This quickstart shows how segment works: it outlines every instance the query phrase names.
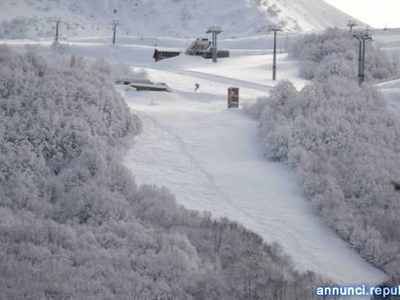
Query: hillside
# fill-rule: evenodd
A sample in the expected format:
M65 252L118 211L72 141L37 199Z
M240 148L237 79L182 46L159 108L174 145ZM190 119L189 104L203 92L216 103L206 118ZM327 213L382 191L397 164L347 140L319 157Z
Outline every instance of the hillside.
M175 197L166 189L152 185L138 186L133 176L121 163L121 157L142 130L142 120L131 114L124 100L114 89L109 72L114 68L101 59L90 65L77 58L51 65L31 51L25 54L17 54L6 46L0 46L0 108L0 139L1 143L0 170L0 299L24 300L85 299L107 300L112 299L236 300L249 299L290 299L309 300L313 295L313 287L326 281L312 272L300 273L295 270L291 260L277 243L266 244L259 235L226 218L212 218L211 214L190 211L177 204ZM171 142L168 136L159 144Z
M267 32L269 25L273 23L281 24L286 31L297 31L320 30L330 26L345 26L347 19L352 18L321 0L303 0L299 1L281 0L223 0L211 2L204 0L195 0L191 1L181 0L132 0L95 0L81 1L43 0L39 1L25 0L3 0L1 6L0 17L3 21L0 26L0 38L50 37L54 35L56 18L61 18L60 34L65 38L73 36L106 35L111 34L112 20L117 20L121 23L118 27L119 35L185 37L202 36L207 28L212 25L220 25L224 30L224 37L240 37L259 34Z

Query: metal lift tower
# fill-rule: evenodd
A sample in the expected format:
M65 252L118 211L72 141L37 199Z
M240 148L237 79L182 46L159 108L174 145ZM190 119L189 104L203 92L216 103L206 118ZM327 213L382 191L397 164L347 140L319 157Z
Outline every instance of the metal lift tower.
M61 20L62 19L58 18L56 20L56 25L55 30L56 28L55 36L55 40L53 40L57 43L59 39L59 26L61 22Z
M217 34L218 34L224 31L220 28L222 27L213 26L211 28L210 26L206 32L207 34L212 33L212 56L213 62L217 63Z
M358 80L360 86L364 81L365 77L365 51L366 41L371 40L372 40L370 32L367 30L365 31L356 33L356 34L352 35L359 40L359 49L358 70Z
M347 25L349 28L349 32L352 32L353 31L353 27L357 26L358 25L355 21L351 20L349 20Z
M273 80L276 80L276 39L277 31L280 31L282 27L277 25L270 25L269 27L269 31L273 31L274 33L274 42L273 59Z
M113 20L112 24L113 36L112 44L115 44L116 38L116 32L117 26L120 24L118 23L120 22Z

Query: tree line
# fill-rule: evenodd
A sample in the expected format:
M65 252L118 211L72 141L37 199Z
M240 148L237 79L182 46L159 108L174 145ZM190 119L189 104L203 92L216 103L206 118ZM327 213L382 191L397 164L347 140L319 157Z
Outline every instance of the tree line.
M163 299L227 299L314 299L313 286L326 280L311 272L301 273L295 270L291 261L278 244L267 244L255 233L225 218L215 219L208 213L188 210L176 203L174 196L166 188L149 185L140 186L135 183L134 176L121 163L120 159L142 129L140 119L130 112L122 97L115 91L109 65L103 59L90 64L77 57L69 57L51 65L33 52L18 54L3 44L0 48L0 276L0 299L24 299L97 299Z
M281 81L271 92L269 96L260 98L251 106L247 108L248 112L260 120L260 134L266 157L289 165L295 169L307 196L315 205L333 230L346 241L368 261L381 269L391 276L393 285L400 280L400 199L391 182L400 178L400 124L398 112L389 107L383 96L373 85L375 81L397 76L389 57L371 43L367 45L366 64L366 83L361 86L357 84L357 61L358 42L349 33L336 29L329 29L322 33L305 36L292 46L291 56L301 61L300 75L312 81L299 92L290 81Z

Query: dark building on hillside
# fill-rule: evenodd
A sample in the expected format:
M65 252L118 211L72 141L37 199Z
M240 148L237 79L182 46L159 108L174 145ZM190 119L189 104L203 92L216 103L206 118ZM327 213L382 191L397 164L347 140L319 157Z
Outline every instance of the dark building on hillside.
M228 50L217 50L217 58L224 58L229 57L230 54ZM208 51L204 53L203 54L202 56L207 59L211 59L212 57L212 51Z
M209 38L204 38L200 39L198 38L187 48L186 53L187 55L198 56L202 56L210 49L212 42L207 39Z
M187 55L196 56L201 56L204 58L208 59L212 58L212 42L207 38L201 38L203 39L198 38L187 48L186 53ZM229 51L225 50L218 50L217 53L217 57L220 58L229 57Z
M203 39L198 38L187 48L186 53L187 55L196 56L201 56L204 58L208 59L212 58L212 42L207 38L201 38ZM153 54L153 58L157 63L157 61L178 56L182 52L178 51L162 51L155 49ZM220 58L229 57L230 53L226 50L217 50L217 57Z
M175 51L160 51L156 49L155 50L153 56L153 58L156 62L160 60L169 58L179 56L181 52Z

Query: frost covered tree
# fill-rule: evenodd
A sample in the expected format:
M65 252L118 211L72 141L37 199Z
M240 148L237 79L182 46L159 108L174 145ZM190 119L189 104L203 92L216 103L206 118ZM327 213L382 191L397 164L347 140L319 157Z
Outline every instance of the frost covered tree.
M266 244L258 235L227 219L214 219L209 214L189 211L177 204L173 196L167 189L154 186L136 186L133 175L121 164L120 158L141 129L140 120L130 112L122 98L113 87L112 68L104 61L96 61L93 66L78 57L58 66L51 66L34 53L16 54L5 46L0 46L0 299L22 300L79 299L91 300L114 299L179 299L183 300L198 299L288 299L295 295L297 299L310 299L314 293L310 287L323 280L312 273L302 274L295 271L290 260L279 246Z
M307 35L295 43L291 43L290 55L295 58L300 59L302 63L300 70L300 75L307 79L311 79L324 80L334 75L343 76L349 79L356 79L357 77L359 43L357 39L352 36L352 33L335 28L330 28L322 33ZM396 65L385 52L376 47L373 43L368 43L366 50L366 57L365 74L367 81L378 80L394 76L397 72Z
M400 124L397 114L390 109L380 93L370 86L359 87L356 82L350 82L344 78L333 76L322 82L316 81L298 92L290 82L283 81L274 88L269 97L259 99L256 105L251 109L258 112L260 120L260 131L266 155L271 159L289 164L297 170L306 194L319 209L330 225L341 237L347 241L369 261L394 276L399 276L400 262L398 254L400 250L400 236L395 228L400 228L399 218L400 208L399 196L390 184L393 178L400 178Z
M399 196L392 187L391 181L400 177L400 123L397 114L389 108L387 102L380 93L367 83L360 88L357 84L358 41L346 32L338 29L329 29L322 33L309 35L291 45L290 55L302 61L301 75L313 81L299 92L289 81L282 81L274 88L268 97L261 98L253 105L247 108L248 112L260 120L260 133L266 156L271 159L285 163L296 169L306 194L319 210L332 229L336 232L366 259L392 276L393 283L400 278L400 236L398 232L400 207ZM366 66L367 82L386 78L396 75L394 65L384 52L369 43L366 55Z

